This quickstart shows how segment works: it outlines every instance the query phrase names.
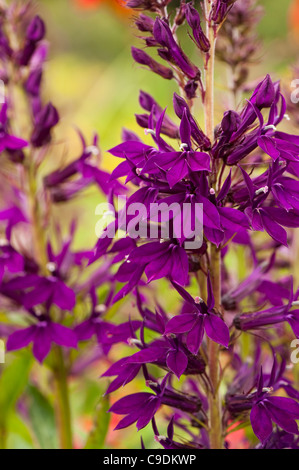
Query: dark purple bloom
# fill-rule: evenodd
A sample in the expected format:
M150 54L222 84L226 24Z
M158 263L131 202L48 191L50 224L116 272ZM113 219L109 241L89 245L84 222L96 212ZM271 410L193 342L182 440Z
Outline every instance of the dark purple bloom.
M7 351L11 351L23 348L27 346L31 343L33 343L33 354L39 362L42 362L49 353L51 348L52 342L68 348L77 348L77 338L75 333L70 329L62 325L52 322L49 318L45 317L40 319L37 324L15 332L10 335L7 342Z
M269 396L269 390L264 387L263 374L261 372L258 384L258 389L256 394L255 403L252 408L250 415L251 424L254 432L263 443L269 438L272 432L272 421L288 433L294 434L298 434L298 427L295 420L299 418L299 405L294 399L275 396Z
M172 318L165 327L165 334L187 334L186 339L186 344L190 352L194 354L197 354L203 339L204 331L209 338L227 348L229 341L229 332L228 328L222 319L214 313L214 304L215 304L212 290L210 280L208 282L208 297L207 304L201 299L193 299L190 294L185 291L182 287L174 284L175 287L180 294L187 303L186 311L190 310L190 313L183 313Z

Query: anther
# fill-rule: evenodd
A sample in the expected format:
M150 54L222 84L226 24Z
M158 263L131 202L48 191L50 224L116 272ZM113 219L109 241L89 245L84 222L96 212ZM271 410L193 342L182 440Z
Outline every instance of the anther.
M95 156L98 156L100 153L99 149L95 146L88 146L87 148L86 146L85 153L90 153Z
M148 134L153 135L155 136L156 134L154 130L152 129L144 129L145 136L146 135L150 135Z
M52 262L48 262L46 266L49 272L54 272L57 268L57 267L56 263Z
M189 147L188 144L184 143L181 143L180 148L181 151L185 150L184 149Z
M100 304L96 306L94 310L97 313L103 313L105 312L107 308L105 304Z
M255 194L256 195L263 194L261 193L267 194L269 190L269 187L267 186L265 186L261 188L256 191Z

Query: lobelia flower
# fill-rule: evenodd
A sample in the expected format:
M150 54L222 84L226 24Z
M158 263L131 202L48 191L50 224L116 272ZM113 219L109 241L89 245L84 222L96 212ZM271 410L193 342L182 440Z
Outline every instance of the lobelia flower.
M167 387L168 375L166 375L162 380L161 385L156 382L148 381L149 386L156 394L145 392L137 393L121 398L120 400L113 404L109 411L116 413L114 414L126 415L118 424L115 429L122 429L129 426L135 422L138 430L142 429L151 421L162 404L175 407L193 413L201 409L201 404L200 400L190 397L183 400L179 393L174 392Z
M45 303L48 308L53 304L62 309L63 310L72 310L76 302L75 292L70 288L60 279L58 274L50 262L49 267L52 271L52 275L45 277L30 273L17 276L6 282L3 282L0 288L1 292L7 296L21 303L28 310L37 305Z
M180 126L181 152L163 152L150 158L147 164L143 169L144 173L148 172L150 167L154 164L167 171L166 177L170 187L171 188L180 181L184 179L190 172L205 171L210 171L210 158L208 154L201 152L196 152L192 150L191 137L191 127L186 110L184 110Z
M89 339L95 335L99 344L103 347L104 354L108 353L112 345L121 342L127 342L137 329L141 327L141 322L137 321L132 321L119 325L115 325L102 319L102 316L108 308L109 301L111 300L112 295L108 297L106 304L97 304L95 289L93 288L90 294L92 302L92 311L89 319L76 326L74 330L76 333L79 341L84 341Z
M79 135L82 145L82 154L75 160L63 168L55 170L44 178L45 186L50 189L53 199L57 202L68 200L75 196L78 192L95 183L97 184L104 194L108 195L112 190L116 195L121 194L127 190L119 181L110 181L110 174L98 168L98 161L93 160L100 158L100 150L98 146L98 136L95 134L92 141L92 144L88 146L82 134L79 131Z
M289 300L287 304L277 306L251 314L242 314L234 319L234 323L237 329L244 331L274 326L283 322L288 322L297 338L299 337L299 310L293 307L297 306L298 291L294 293L292 285L289 294Z
M269 438L272 432L272 421L284 430L292 434L298 434L298 427L295 420L299 418L299 405L294 399L275 396L269 396L269 388L264 386L263 372L261 371L254 403L250 415L251 424L254 432L263 443ZM269 387L271 387L271 381L270 379Z
M186 308L187 312L190 308L190 313L183 313L172 318L167 324L165 330L165 335L174 334L186 334L186 345L190 352L194 354L197 354L202 342L204 333L205 331L209 338L227 348L229 343L229 337L230 337L228 328L223 320L215 314L214 308L215 304L210 278L208 278L208 294L207 305L202 299L194 300L192 296L180 286L174 283L173 284L176 289L182 297L187 303Z
M52 342L67 348L77 348L77 338L75 333L70 329L60 324L51 321L50 317L44 315L38 318L36 324L24 329L18 330L10 335L7 341L7 346L6 344L7 351L14 351L25 347L32 343L33 343L33 354L38 361L42 363L50 351Z

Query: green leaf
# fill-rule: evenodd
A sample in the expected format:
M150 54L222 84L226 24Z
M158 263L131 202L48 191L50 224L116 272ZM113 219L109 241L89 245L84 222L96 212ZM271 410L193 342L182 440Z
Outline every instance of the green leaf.
M29 406L29 413L31 425L37 440L42 449L53 449L57 448L56 426L54 409L46 397L34 386L28 386Z
M86 442L85 449L100 449L104 446L109 427L110 419L110 413L108 413L109 405L109 397L107 396L101 399L97 407L96 412L94 427L90 433L88 437Z
M14 360L13 362L6 366L0 378L0 408L1 412L0 417L0 425L6 421L8 415L13 408L16 402L23 392L28 382L29 373L33 362L31 355L26 353L23 351L21 355Z
M27 448L34 449L34 443L31 431L30 430L22 418L17 415L17 413L11 412L9 419L9 435L7 441L7 449L23 448ZM16 446L16 441L18 442L18 446Z

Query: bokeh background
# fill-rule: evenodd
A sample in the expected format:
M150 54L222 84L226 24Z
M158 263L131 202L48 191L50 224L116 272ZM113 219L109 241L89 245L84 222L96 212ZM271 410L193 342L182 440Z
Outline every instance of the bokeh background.
M130 128L142 136L143 132L135 123L134 113L139 112L138 98L139 88L151 93L163 108L168 106L169 114L173 116L171 104L175 83L165 81L134 64L130 52L130 46L138 43L137 32L132 25L132 12L120 6L117 0L41 0L35 2L37 11L47 22L47 37L51 45L45 80L45 93L60 111L61 123L55 135L58 144L53 163L54 168L65 158L75 158L80 152L80 142L76 133L77 126L89 140L94 131L99 132L103 158L103 166L112 171L117 161L105 151L119 142L122 127ZM11 407L8 442L8 448L56 447L55 421L53 408L55 400L48 401L46 388L48 378L46 369L36 364L29 381L28 375L31 358L23 354L14 358L14 368L6 367L1 376L0 387L6 382L6 391L0 392L0 401ZM258 30L262 44L257 63L252 65L250 80L255 81L269 72L275 80L281 77L287 88L292 78L292 67L299 59L299 0L260 0L266 11L261 20ZM140 448L140 437L134 427L113 433L114 421L110 422L107 412L108 402L99 399L103 395L107 382L98 378L108 365L95 363L92 367L83 367L79 381L74 377L71 383L75 426L75 446L82 447L95 419L100 423L97 428L97 446L101 441L104 448ZM102 200L97 190L90 190L72 203L74 208L61 209L63 217L71 219L76 211L80 216L76 244L83 247L92 245L95 241L94 227L97 219L94 208ZM216 82L217 94L217 109L219 116L225 106L225 74L221 66L217 70ZM23 406L19 398L25 390L26 411L30 414L31 430L22 420L15 406L18 399L18 408ZM148 449L154 446L151 429L144 429L141 434ZM230 434L232 447L236 441L242 447L242 431ZM126 386L127 393L136 391L135 384ZM201 112L199 108L197 119L201 121Z

